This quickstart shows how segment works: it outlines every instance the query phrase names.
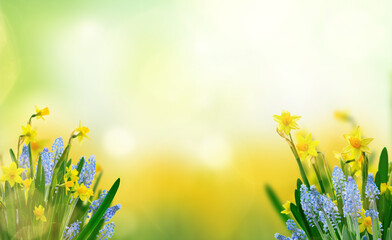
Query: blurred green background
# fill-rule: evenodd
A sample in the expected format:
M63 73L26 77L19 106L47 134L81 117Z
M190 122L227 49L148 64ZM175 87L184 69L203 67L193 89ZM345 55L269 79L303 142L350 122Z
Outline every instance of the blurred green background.
M332 117L334 109L350 109L367 135L377 138L372 144L374 153L390 143L390 80L392 61L392 2L297 0L258 1L212 0L207 1L179 0L166 1L86 0L5 0L0 2L0 152L4 162L9 161L8 148L16 148L18 134L36 105L49 107L51 112L46 121L36 122L40 148L49 144L58 136L67 137L80 121L91 129L90 140L74 146L73 158L95 154L104 171L103 186L108 188L118 176L122 182L116 201L124 206L114 220L116 227L115 239L221 240L238 239L271 239L275 231L283 232L283 226L267 201L263 188L267 182L274 186L282 200L293 200L292 191L299 173L286 145L276 133L272 115L286 109L303 117L299 125L312 132L331 163L335 164L332 152L345 146L342 134L350 130L350 126L336 122Z

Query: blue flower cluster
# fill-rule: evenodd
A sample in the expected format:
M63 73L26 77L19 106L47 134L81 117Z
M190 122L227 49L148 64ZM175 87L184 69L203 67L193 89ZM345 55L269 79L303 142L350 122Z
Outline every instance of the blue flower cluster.
M333 171L332 176L333 186L337 196L340 197L341 197L344 190L345 184L345 176L343 172L339 167L335 166Z
M96 160L94 155L84 162L82 169L79 176L79 180L78 183L81 184L83 183L88 189L91 185L94 179L96 171Z
M310 190L303 184L300 189L300 195L301 205L308 220L311 226L319 226L317 222L322 222L324 231L327 232L328 230L328 222L330 222L333 227L337 228L340 220L340 215L339 217L338 209L334 203L325 195L321 195L317 190L315 186L311 186Z
M365 192L366 196L369 200L370 201L374 201L379 198L380 192L374 181L373 175L371 172L368 176L367 181Z
M114 230L115 224L112 222L107 224L99 231L99 235L96 236L100 239L98 240L106 240L112 237L114 233Z
M105 220L105 222L109 222L113 216L114 216L117 211L121 209L121 204L118 204L114 206L107 209L103 217Z
M345 189L343 193L343 209L344 215L345 217L350 216L356 217L358 216L358 212L362 210L362 206L360 194L357 184L351 176L350 175L345 183Z
M23 168L26 169L30 168L29 157L29 150L27 145L25 144L24 143L22 150L22 152L19 158L18 165L19 168Z
M302 208L306 216L306 217L312 227L313 225L317 223L317 219L318 213L319 211L318 206L315 202L315 197L313 193L308 191L310 190L303 184L300 189L300 199ZM311 186L312 189L315 186Z
M307 239L305 232L301 229L299 229L292 219L288 219L286 223L287 227L288 230L292 232L292 234L291 238L287 237L284 236L278 233L275 234L275 238L279 240L303 240Z
M79 232L81 223L78 219L76 222L72 223L69 227L67 226L63 234L64 240L72 240Z
M95 213L99 207L102 203L106 196L108 192L107 190L103 190L103 191L100 195L100 197L96 200L92 202L89 208L88 213L89 215L86 217L89 217L90 215L91 213L91 216Z
M47 147L44 148L40 155L42 160L42 164L44 168L45 176L45 184L48 185L51 183L54 168L57 162L61 156L64 150L64 145L63 141L61 137L59 137L53 143L50 152Z

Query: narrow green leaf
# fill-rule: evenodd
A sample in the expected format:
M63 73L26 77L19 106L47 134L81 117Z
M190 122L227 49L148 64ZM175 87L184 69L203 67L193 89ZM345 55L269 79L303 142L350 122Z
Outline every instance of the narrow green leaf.
M96 226L98 227L95 227L94 231L93 231L88 239L89 240L94 240L98 238L95 236L99 235L99 232L102 227L103 227L104 223L105 220L103 219L101 219L98 225Z
M78 172L78 178L80 174L82 169L85 162L85 157L82 157L78 163L77 168L76 168Z
M12 149L9 150L12 161L15 162L18 167L20 167L18 165L18 161L17 161L14 153Z
M77 240L83 240L88 239L101 220L106 211L109 207L119 187L120 181L120 179L117 179L115 183L112 186L102 203L98 209L92 217L86 226L83 228L78 237Z
M34 173L34 167L31 166L34 166L32 158L31 143L29 143L28 146L29 159L29 163L31 167L30 168L30 178L34 179L35 174Z
M15 199L14 192L10 185L8 181L6 181L5 184L5 201L6 205L7 221L8 225L7 226L8 232L10 236L14 236L16 232L16 218Z
M380 184L383 183L387 183L388 181L388 153L386 148L384 147L381 153L379 161L378 170L380 178ZM380 187L379 184L378 187Z
M288 219L287 215L280 212L284 210L282 203L279 199L277 195L270 185L266 184L265 189L271 203L278 214L284 223L285 224Z
M306 219L303 219L303 217L298 208L295 204L291 203L290 206L290 208L291 212L298 223L301 227L302 229L306 231L306 227L304 221L305 223Z

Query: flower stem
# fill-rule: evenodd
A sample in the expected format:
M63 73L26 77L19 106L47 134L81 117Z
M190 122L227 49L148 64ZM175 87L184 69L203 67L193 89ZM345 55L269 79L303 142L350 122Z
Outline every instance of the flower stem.
M289 134L289 135L291 142L290 147L293 153L299 167L300 172L302 179L307 187L309 188L310 186L309 182L306 175L305 171L299 156L292 139L291 134Z

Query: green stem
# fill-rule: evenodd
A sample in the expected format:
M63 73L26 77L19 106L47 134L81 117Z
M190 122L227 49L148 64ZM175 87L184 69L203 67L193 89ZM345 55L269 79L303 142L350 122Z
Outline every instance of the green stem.
M293 153L299 167L300 173L303 181L308 188L310 188L310 185L308 180L303 166L299 156L294 146L294 144L290 133L289 135L292 145L290 147Z
M320 174L320 172L318 168L319 167L315 165L318 163L312 163L312 166L315 171L317 177L322 193L326 193L323 182L322 178Z
M368 159L364 152L363 154L362 152L364 160L362 168L362 182L361 197L363 200L364 209L368 209L368 200L367 202L365 194L367 181L368 173Z

